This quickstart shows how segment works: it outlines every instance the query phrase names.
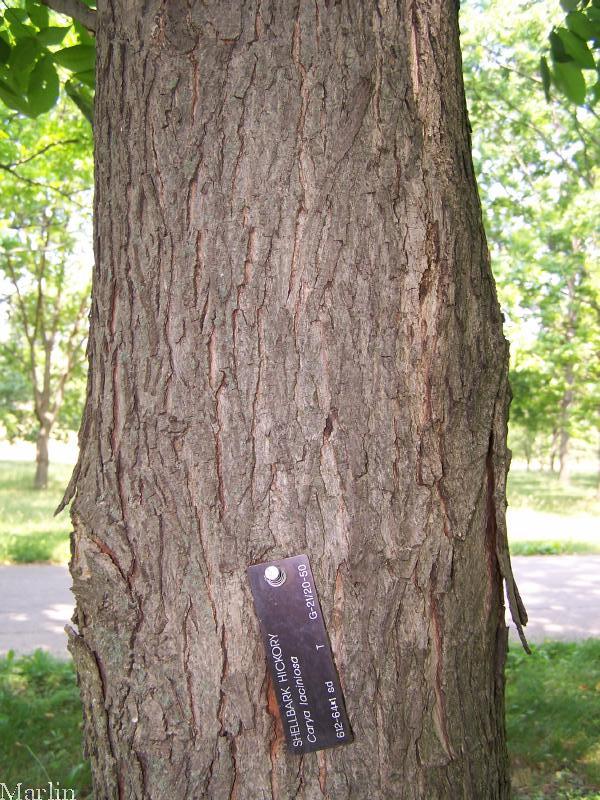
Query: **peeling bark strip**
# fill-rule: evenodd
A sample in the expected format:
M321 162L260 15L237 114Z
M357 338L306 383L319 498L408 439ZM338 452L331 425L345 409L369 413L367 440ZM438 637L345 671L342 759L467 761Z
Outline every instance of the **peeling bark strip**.
M250 2L101 0L97 14L95 277L89 351L91 371L80 461L69 491L75 491L72 571L77 602L77 633L71 637L82 689L97 800L120 798L240 800L348 800L509 798L503 713L504 619L502 577L508 581L513 612L524 621L511 577L504 520L506 468L507 351L483 234L471 162L454 0ZM286 753L245 574L246 566L296 552L309 553L356 740L351 746L293 758Z

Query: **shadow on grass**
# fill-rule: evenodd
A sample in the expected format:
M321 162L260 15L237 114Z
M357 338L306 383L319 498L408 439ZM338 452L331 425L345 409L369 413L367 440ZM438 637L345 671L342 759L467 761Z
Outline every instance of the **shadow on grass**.
M528 656L518 649L507 655L507 729L515 800L600 800L600 640L589 640L576 644L549 642L532 648L533 654ZM3 781L9 786L26 780L29 786L47 786L48 779L74 790L78 800L91 800L91 781L89 766L82 756L81 709L72 661L60 661L38 650L32 656L0 658L0 751L2 755Z
M72 467L65 465L55 465L51 470L51 480L48 489L42 491L33 489L34 464L19 462L0 462L0 562L11 563L29 563L39 561L66 563L69 557L69 533L71 526L68 512L64 512L55 518L54 513L72 471Z
M597 478L593 473L574 474L567 483L561 483L557 474L546 472L529 472L518 470L510 470L508 481L508 495L509 505L516 508L529 508L542 511L568 515L600 513L600 502L596 496Z
M516 798L550 798L557 800L571 798L600 798L600 641L591 639L580 643L549 642L533 647L531 657L517 650L509 653L507 664L507 730L513 777L513 786Z
M88 762L84 760L82 752L82 714L79 694L72 662L58 660L39 650L33 654L16 659L12 654L0 660L0 757L2 764L2 781L12 791L20 781L26 787L47 789L49 780L63 789L73 789L78 800L92 800L91 774Z

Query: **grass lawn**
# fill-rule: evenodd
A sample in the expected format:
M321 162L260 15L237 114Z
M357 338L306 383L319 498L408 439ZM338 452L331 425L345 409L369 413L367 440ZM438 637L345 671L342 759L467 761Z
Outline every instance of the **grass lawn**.
M580 644L548 643L535 647L530 657L517 649L509 653L507 668L507 727L515 800L600 800L600 640L589 640ZM88 763L82 757L80 703L72 663L56 660L38 650L33 656L0 659L0 781L10 787L21 781L32 787L45 787L49 780L74 790L78 800L91 800L91 781Z
M10 790L20 781L25 787L46 788L50 779L62 789L74 789L77 800L92 800L90 767L82 754L82 720L80 700L72 662L56 660L38 649L33 655L16 658L10 656L0 659L0 779Z
M47 491L33 490L34 465L26 462L4 461L0 464L0 563L26 563L38 561L48 561L58 563L67 563L69 556L69 534L71 526L68 511L54 518L53 513L59 502L72 472L72 465L50 465L50 484Z
M562 484L555 473L536 471L528 472L522 469L514 468L509 472L508 487L508 495L509 505L515 508L529 508L539 511L571 516L576 515L600 515L600 499L597 495L597 483L598 477L596 473L574 473L567 484Z
M507 672L507 731L512 767L513 787L515 798L565 800L575 798L600 800L600 640L591 639L578 644L552 642L532 647L533 653L531 657L515 647L508 655Z

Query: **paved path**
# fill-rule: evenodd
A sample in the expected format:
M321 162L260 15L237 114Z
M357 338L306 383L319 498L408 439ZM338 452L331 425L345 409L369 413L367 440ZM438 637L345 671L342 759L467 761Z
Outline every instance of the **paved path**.
M61 657L67 657L65 626L73 613L73 596L70 590L71 580L66 566L34 565L0 566L0 655L4 655L10 648L19 653L28 653L39 647Z
M533 642L540 642L547 638L573 640L600 636L600 556L533 556L513 558L515 576L528 611L530 621L526 629L528 639ZM71 581L66 567L39 565L0 566L0 656L12 648L18 653L26 653L40 647L59 656L67 657L65 627L70 620L73 609L73 599L70 590ZM511 638L516 638L514 627L511 623Z
M528 613L529 621L525 629L526 637L532 642L539 642L545 639L557 639L568 641L600 636L600 555L584 556L530 556L512 557L513 569L516 581ZM518 638L511 622L511 637Z

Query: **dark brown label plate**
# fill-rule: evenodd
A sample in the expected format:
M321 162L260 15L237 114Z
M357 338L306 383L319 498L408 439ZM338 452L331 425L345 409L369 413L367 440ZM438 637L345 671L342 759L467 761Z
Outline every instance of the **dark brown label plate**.
M275 687L288 748L291 753L300 754L349 743L353 740L337 672L335 667L309 560L305 554L249 566L248 571L255 608L260 624L267 659ZM273 580L269 583L265 574L269 567L267 574ZM280 582L285 573L285 581Z

